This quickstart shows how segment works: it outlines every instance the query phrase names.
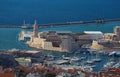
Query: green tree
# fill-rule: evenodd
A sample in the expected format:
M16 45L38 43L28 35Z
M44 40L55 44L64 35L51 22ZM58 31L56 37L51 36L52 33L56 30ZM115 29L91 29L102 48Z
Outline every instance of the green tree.
M47 72L45 75L45 77L55 77L57 75L55 73Z

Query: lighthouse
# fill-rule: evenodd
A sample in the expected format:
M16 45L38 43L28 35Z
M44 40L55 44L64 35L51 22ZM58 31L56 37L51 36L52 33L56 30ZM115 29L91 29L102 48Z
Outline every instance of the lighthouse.
M33 27L33 37L38 37L38 26L36 20L35 21Z

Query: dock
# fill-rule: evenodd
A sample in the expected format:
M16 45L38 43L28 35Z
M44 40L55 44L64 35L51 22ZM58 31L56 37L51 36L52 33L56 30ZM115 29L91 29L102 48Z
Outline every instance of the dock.
M102 24L110 22L120 22L120 18L116 19L112 19L102 20L98 20L84 21L80 21L68 22L60 23L56 23L42 24L38 24L39 28L47 28L61 26L67 26L67 25L71 26L85 24ZM31 29L34 27L32 26L27 26L13 25L0 25L0 28L23 28L23 27L27 29Z

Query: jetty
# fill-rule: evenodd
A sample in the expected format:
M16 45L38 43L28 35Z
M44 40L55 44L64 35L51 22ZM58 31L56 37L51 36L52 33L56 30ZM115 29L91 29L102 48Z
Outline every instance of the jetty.
M60 23L56 23L42 24L38 24L39 28L47 28L61 26L65 26L69 25L70 26L84 24L101 24L109 22L120 22L120 18L116 19L110 19L102 20L104 19L98 20L84 21L78 21L68 22ZM27 26L13 25L0 25L0 28L23 28L26 29L24 28L29 29L33 28L33 26Z

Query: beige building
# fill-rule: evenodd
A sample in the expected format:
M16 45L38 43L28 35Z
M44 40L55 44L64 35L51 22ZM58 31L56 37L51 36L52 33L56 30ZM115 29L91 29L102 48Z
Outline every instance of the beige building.
M114 28L114 32L112 33L108 33L104 34L104 40L115 41L120 41L120 26L117 26Z
M81 47L84 43L85 44L91 43L91 39L90 35L84 33L80 34L82 33L78 34L80 33L76 34L71 33L73 32L67 31L50 31L42 32L38 32L38 26L35 21L35 24L33 26L34 30L33 28L33 35L30 40L30 41L27 42L27 43L30 47L34 47L34 48L46 50L57 51L63 52L74 51ZM95 37L98 38L100 37Z
M116 26L114 29L114 33L118 36L120 36L120 26Z
M103 37L104 38L97 41L93 41L91 48L94 49L102 49L107 48L111 49L115 48L113 49L120 48L120 26L116 26L114 29L114 32L112 33L105 33Z
M99 41L93 41L91 47L90 46L91 49L100 50L104 49L104 46L100 45L98 42Z
M108 33L104 34L104 38L103 36L104 40L114 41L118 39L117 38L116 34L112 33Z
M30 41L27 42L27 43L30 47L34 47L40 49L48 50L55 51L66 52L75 50L77 47L77 45L73 39L73 37L69 35L70 34L72 33L67 33L67 34L65 33L60 34L55 32L56 33L52 32L54 33L48 32L49 33L45 32L39 32L38 35L38 37L32 37Z

